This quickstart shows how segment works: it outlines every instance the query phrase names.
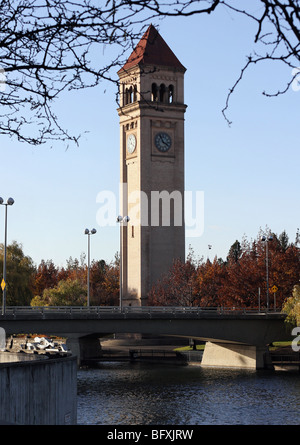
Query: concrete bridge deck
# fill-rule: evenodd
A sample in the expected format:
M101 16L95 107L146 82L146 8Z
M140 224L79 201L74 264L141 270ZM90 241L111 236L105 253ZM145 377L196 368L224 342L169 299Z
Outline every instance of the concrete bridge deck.
M265 353L267 346L274 341L291 339L291 335L284 322L286 315L278 312L263 312L241 309L186 307L77 307L64 307L7 307L5 314L0 315L0 327L4 328L7 334L28 333L36 333L50 335L61 335L71 339L82 337L100 337L106 334L134 333L191 338L210 342L202 362L207 362L206 357L210 355L208 363L218 365L228 361L229 351L235 356L242 354L243 358L240 362L246 365L250 362L245 359L251 349L251 360L257 362L257 350L261 356ZM215 360L214 355L225 358Z

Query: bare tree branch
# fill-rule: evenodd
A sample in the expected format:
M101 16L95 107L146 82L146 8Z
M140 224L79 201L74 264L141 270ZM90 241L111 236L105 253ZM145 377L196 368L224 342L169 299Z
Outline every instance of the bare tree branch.
M60 140L78 143L78 136L71 135L62 128L52 110L55 99L64 91L93 87L105 80L118 83L116 73L149 24L165 17L185 17L211 14L221 7L248 18L258 24L253 40L256 51L250 55L237 80L229 91L223 113L228 122L227 113L230 98L249 67L265 60L284 63L292 69L299 66L300 24L300 0L259 0L261 8L256 14L252 12L250 1L242 10L236 0L145 0L141 1L127 0L108 0L101 2L93 0L0 0L0 132L17 138L21 141L36 145L41 144L48 140ZM263 93L267 96L276 96L287 91L295 79L298 71L293 78L289 78L284 87L276 93ZM112 49L110 59L105 60L100 56L108 45ZM1 76L5 72L5 85Z
M264 91L263 94L268 97L274 97L286 93L294 83L298 73L293 72L300 64L300 4L299 0L294 1L288 0L283 1L275 0L260 0L264 8L261 15L257 17L245 10L234 7L228 2L223 2L226 7L255 21L258 26L254 41L255 45L260 45L261 55L256 52L249 55L245 64L241 71L239 76L227 95L225 107L223 108L222 112L229 125L231 123L227 116L227 111L229 107L229 101L243 77L246 71L251 66L264 61L281 62L291 68L291 76L283 87L274 93L268 93Z

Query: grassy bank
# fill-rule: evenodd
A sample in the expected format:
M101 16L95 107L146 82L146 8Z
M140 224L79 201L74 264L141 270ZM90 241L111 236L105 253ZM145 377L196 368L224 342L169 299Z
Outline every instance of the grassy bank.
M194 348L190 346L186 346L184 347L180 347L173 350L176 351L181 352L184 351L192 351L193 349ZM201 345L196 345L196 350L203 351L205 347L205 345L203 344Z
M292 342L290 341L283 341L281 342L273 342L270 347L269 346L270 351L275 351L276 349L287 348L291 347ZM173 350L178 352L185 351L192 351L193 349L194 348L190 346L186 346L184 347L180 347ZM200 344L202 345L196 345L196 350L203 351L205 347L205 344Z

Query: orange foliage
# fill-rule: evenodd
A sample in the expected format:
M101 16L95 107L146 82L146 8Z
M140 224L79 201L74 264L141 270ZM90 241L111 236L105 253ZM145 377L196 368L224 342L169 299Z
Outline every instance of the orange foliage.
M107 265L103 259L99 261L93 261L90 266L90 305L117 305L119 302L119 264L115 261ZM65 280L78 281L83 285L87 285L87 265L82 260L80 265L79 260L70 258L67 263L67 267L57 268L51 260L46 261L42 260L33 277L33 291L34 295L42 297L43 293L45 289L51 289L57 286L60 281Z
M260 303L261 308L266 307L266 242L262 242L262 232L255 241L250 242L244 239L241 244L237 241L232 245L225 261L221 259L195 261L192 251L185 262L176 260L168 273L164 276L153 286L148 295L148 305L189 306L212 307L234 307L257 308ZM298 246L300 237L297 233L296 243L289 243L285 231L279 236L273 234L273 240L268 242L268 255L269 289L275 285L279 289L276 293L276 308L280 309L287 298L291 296L294 285L299 282L300 274L300 250ZM92 262L90 272L90 299L91 305L119 305L119 263L117 257L114 262L107 264L103 260ZM52 261L42 261L38 267L33 279L34 295L42 296L44 289L54 288L61 280L78 280L85 285L87 281L87 267L84 261L72 260L70 257L66 268L57 268ZM269 306L271 310L274 306L274 294L269 292Z
M266 296L267 292L266 281L266 246L268 250L268 263L269 289L275 285L278 289L275 295L269 290L269 307L273 309L275 301L277 310L281 308L284 302L292 293L293 286L300 281L300 250L297 246L298 242L290 244L284 231L279 237L273 233L273 240L268 242L268 247L263 240L260 232L256 241L248 242L245 238L241 244L237 242L231 247L226 261L216 258L212 261L199 261L197 265L191 257L184 263L176 261L167 275L154 285L149 294L149 305L173 305L209 307L242 307L249 308L266 307Z

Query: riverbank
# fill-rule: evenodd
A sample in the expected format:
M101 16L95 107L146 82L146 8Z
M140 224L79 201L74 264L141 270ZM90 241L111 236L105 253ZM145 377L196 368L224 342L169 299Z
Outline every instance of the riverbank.
M179 348L188 346L188 340L184 339L164 338L158 337L154 338L143 338L138 335L128 336L124 335L116 338L109 338L101 339L101 357L85 360L83 364L85 366L94 366L98 363L109 361L140 362L145 362L180 365L187 365L187 360L185 356L176 350Z
M172 360L174 364L201 366L202 357L205 347L205 343L190 345L189 341L185 339L172 339L165 337L156 339L152 338L146 339L137 337L137 338L124 337L117 339L106 339L101 341L102 351L103 355L101 361L111 360L132 361L141 361L170 363ZM270 356L275 371L286 371L299 373L300 369L300 356L298 352L293 351L290 342L276 342L270 346Z
M194 342L191 340L183 338L165 337L146 337L139 335L119 335L121 336L103 338L99 339L101 346L101 356L89 359L84 361L83 366L97 366L98 362L112 361L161 363L179 365L188 365L201 366L202 357L205 347L205 342ZM272 363L275 371L286 371L299 373L300 369L300 355L291 348L291 342L274 342L270 347L270 354ZM29 335L12 336L7 339L6 346L6 350L14 353L41 354L45 354L45 351L31 350L28 346L34 342L35 336ZM56 347L62 347L65 343L65 339L59 338L51 338ZM46 352L49 355L55 355L55 350ZM59 355L69 355L71 351L67 352L61 353Z

